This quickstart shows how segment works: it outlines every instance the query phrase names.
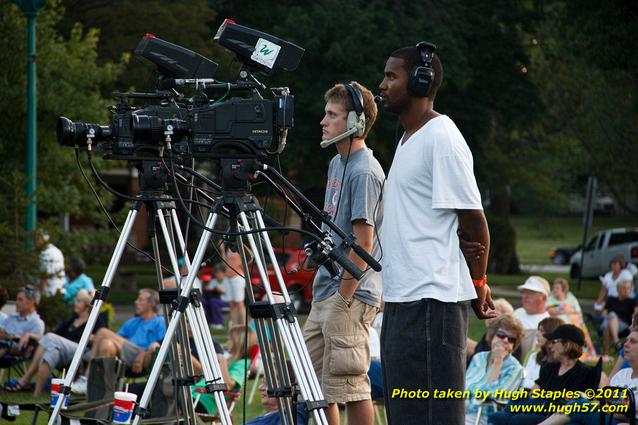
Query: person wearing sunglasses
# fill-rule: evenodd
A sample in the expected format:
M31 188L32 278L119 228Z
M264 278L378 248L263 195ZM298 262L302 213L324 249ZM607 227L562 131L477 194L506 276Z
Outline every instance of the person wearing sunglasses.
M538 388L548 392L562 391L571 392L585 391L589 389L595 389L606 384L608 380L606 376L602 371L602 361L595 368L582 363L579 359L582 355L585 338L581 329L574 325L566 324L558 327L552 332L543 335L549 342L548 349L549 361L541 366L540 373L533 390ZM546 413L514 413L518 410L510 408L515 404L537 404L545 405L562 403L570 400L554 400L530 397L530 398L511 402L504 411L494 413L489 416L490 423L494 425L514 424L519 425L527 425L538 424L547 418L551 413L546 408Z
M474 424L482 400L473 398L478 390L492 394L497 390L506 392L515 391L521 388L524 374L522 365L512 354L521 343L524 333L523 324L512 314L505 314L491 320L487 332L486 340L490 343L490 351L479 352L474 355L466 373L466 390L470 391L470 396L466 404L466 424ZM486 424L487 413L493 411L491 406L486 406L483 411L484 415L481 420L481 424Z

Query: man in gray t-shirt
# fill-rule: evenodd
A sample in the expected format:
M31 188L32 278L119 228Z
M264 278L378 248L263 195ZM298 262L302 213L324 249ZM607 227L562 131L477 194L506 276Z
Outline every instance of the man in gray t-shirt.
M374 415L370 394L371 389L367 373L370 363L370 353L368 343L369 327L379 308L381 296L381 274L373 271L355 253L349 252L349 259L365 273L359 281L343 270L333 278L323 267L318 270L313 285L314 300L304 330L306 344L326 400L329 405L326 414L330 425L339 424L338 403L345 403L348 423L352 425L373 425ZM338 153L330 162L324 208L334 222L348 234L353 233L357 243L378 260L380 256L379 241L383 210L382 193L385 176L380 165L366 145L365 139L376 118L377 110L372 93L356 82L348 84L337 84L325 93L325 115L322 121L322 148L335 142ZM356 132L349 137L342 135L355 127ZM338 246L342 239L333 233L333 240Z

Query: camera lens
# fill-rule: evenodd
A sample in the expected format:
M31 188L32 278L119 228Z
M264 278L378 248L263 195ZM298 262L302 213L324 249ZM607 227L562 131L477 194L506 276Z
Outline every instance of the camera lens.
M80 122L74 122L65 117L60 117L57 122L56 131L56 138L59 145L71 147L77 146L81 148L87 147L87 137L93 139L97 142L113 136L113 132L110 126L101 126L97 124L84 123Z
M141 141L162 142L166 137L165 131L170 131L171 136L174 141L180 140L189 130L189 126L187 121L175 118L171 118L163 119L157 116L132 114L131 119L131 126L135 141Z
M75 130L74 125L72 121L65 117L59 117L56 128L56 136L58 144L65 146L75 146Z
M158 142L163 139L163 120L156 116L132 114L131 117L131 126L134 140L139 141L147 141Z

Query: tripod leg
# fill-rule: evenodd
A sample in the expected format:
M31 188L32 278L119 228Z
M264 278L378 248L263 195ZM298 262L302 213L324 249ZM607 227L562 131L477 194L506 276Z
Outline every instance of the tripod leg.
M66 376L56 404L50 416L49 425L54 425L65 400L70 394L70 387L82 359L82 357L100 312L103 303L106 298L113 278L133 227L141 202L136 201L131 208L124 224L119 238L110 261L98 295L93 299L94 303L77 348Z
M172 341L180 318L186 310L190 302L190 293L196 277L197 272L197 268L191 268L185 282L182 286L180 294L177 300L177 306L173 313L164 339L159 349L157 358L152 368L150 376L139 404L135 412L134 425L139 425L141 418L147 410L147 408L153 388L156 384L160 370L167 354L168 348ZM211 234L210 232L204 232L197 248L194 258L195 264L200 264L204 256ZM210 228L214 226L218 216L217 213L210 213L205 226ZM220 413L224 414L222 405L222 410ZM228 417L223 419L230 419Z
M221 376L221 369L217 360L212 337L208 328L208 324L204 312L202 305L198 307L192 308L193 314L193 319L189 318L193 331L193 335L197 335L201 337L201 341L202 347L197 347L198 353L200 353L200 358L206 361L210 361L210 368L212 372L212 376L217 380ZM192 267L199 269L199 264L191 264L187 254L185 243L176 212L172 209L172 219L174 227L176 231L175 233L181 250L184 256L185 262L189 270ZM207 380L210 380L210 376L206 375ZM206 330L201 332L195 330ZM222 401L225 401L222 396Z
M191 303L187 306L186 313L196 347L199 356L207 386L219 384L223 384L221 370L216 355L201 303L199 299L191 299ZM174 242L171 238L172 234L167 230L167 226L162 216L159 221L170 253L169 257L175 271L177 286L180 287L181 281L181 274L178 269L177 257L174 253ZM216 390L213 394L223 423L230 423L230 415L223 394ZM172 215L173 221L168 223L173 225L183 253L187 268L190 274L191 266L188 261L181 231L176 215ZM187 364L191 364L189 344L186 337L185 329L182 347L188 357ZM189 388L183 387L188 393L188 399L191 403L189 413L194 414ZM179 323L184 326L184 315ZM194 376L191 365L190 376ZM199 285L196 282L193 286Z
M185 376L192 376L192 365L189 357L185 356L183 350L181 353L176 344L172 344L169 355L171 360L172 368L172 374L176 383L178 378ZM193 412L192 400L190 396L190 392L187 387L182 386L174 391L176 408L176 414L179 414L179 405L181 402L184 423L194 425L196 422ZM158 288L164 289L162 274L161 258L157 236L155 230L155 217L153 217L153 222L149 224L152 235L151 240L155 259L156 273L158 280ZM158 208L155 212L165 239L170 235L170 231L167 231L163 218L164 211ZM187 335L183 322L178 329L178 341L182 341L182 347ZM169 317L169 308L163 304L164 315L165 319ZM175 256L172 250L168 252L171 257Z
M286 323L281 319L276 319L275 321L288 349L288 353L304 399L309 402L319 401L323 400L323 395L313 368L297 322L295 317L292 323ZM270 303L274 305L275 301L263 263L258 251L252 234L248 234L247 238L254 255L256 263ZM286 303L290 303L290 299L287 293L279 267L275 266L274 269ZM324 409L313 409L313 415L317 424L328 424ZM267 234L264 230L262 233L272 264L277 265L276 258ZM250 229L248 221L245 213L240 211L239 218L246 231ZM266 229L258 210L254 212L260 229Z
M269 389L273 390L276 388L292 388L291 382L279 333L273 323L272 319L254 318L256 331L259 345L261 349L262 360L264 371L264 379ZM292 408L291 397L277 397L277 403L282 425L293 425L296 414ZM243 243L241 237L237 237L237 242L242 262L243 271L245 276L250 276L250 268L246 260L246 255ZM247 282L246 288L248 297L249 305L255 302L254 292L251 284ZM262 253L261 246L257 237L257 243L260 254ZM268 328L270 331L270 342L268 338ZM258 383L256 381L254 389Z
M202 345L203 349L197 348L201 358L205 358L206 362L210 359L210 366L213 376L217 378L221 377L221 369L217 360L213 342L203 308L201 305L192 309L193 313L193 318L191 322L191 327L194 331L192 333L201 336ZM176 212L172 209L172 219L176 232L175 232L180 248L183 253L186 264L189 270L192 267L198 269L200 264L191 264L187 254L185 243ZM195 332L195 329L206 330L202 332Z

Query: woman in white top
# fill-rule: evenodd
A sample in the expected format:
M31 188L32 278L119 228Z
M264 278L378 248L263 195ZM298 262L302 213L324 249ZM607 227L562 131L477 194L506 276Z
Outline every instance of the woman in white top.
M601 311L606 301L607 297L618 297L618 284L624 281L630 280L633 281L633 276L630 271L624 268L626 263L623 254L618 254L611 259L610 264L610 271L600 278L601 283L602 285L596 302L594 306L597 311Z
M543 335L543 334L553 332L556 328L564 323L561 319L552 317L543 319L539 324L536 334L536 344L533 352L530 353L525 362L525 375L523 383L523 388L530 388L534 387L536 379L538 379L541 365L548 360L548 352L547 341Z

